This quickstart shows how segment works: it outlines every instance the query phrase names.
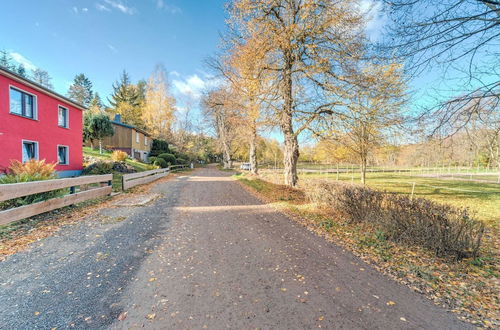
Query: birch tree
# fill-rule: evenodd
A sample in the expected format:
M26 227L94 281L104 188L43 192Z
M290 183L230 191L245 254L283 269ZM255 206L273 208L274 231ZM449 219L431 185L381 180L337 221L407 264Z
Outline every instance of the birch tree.
M176 102L175 98L170 94L168 82L165 68L161 65L158 65L155 70L148 79L145 94L145 100L142 113L142 117L146 127L154 137L165 139L170 138L172 133L172 126L174 119L175 106Z

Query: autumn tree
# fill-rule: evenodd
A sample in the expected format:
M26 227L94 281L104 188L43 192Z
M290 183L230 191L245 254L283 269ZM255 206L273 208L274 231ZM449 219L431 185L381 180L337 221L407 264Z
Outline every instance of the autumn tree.
M402 106L405 101L405 87L401 65L392 63L393 64L365 64L358 76L359 80L350 91L349 101L343 107L338 107L336 113L325 118L327 129L323 129L327 137L344 144L348 148L357 156L360 165L361 179L362 184L366 183L366 171L369 154L384 142L391 129L397 127L403 123Z
M230 169L232 165L233 152L232 145L235 139L238 135L238 129L242 121L234 102L234 92L227 86L223 86L211 91L206 94L202 102L205 116L212 122L215 128L218 142L223 156L223 165L225 169Z
M114 134L113 126L109 118L106 114L102 113L98 114L94 114L90 112L86 112L84 116L83 134L84 140L90 140L92 148L93 146L93 141L98 139L99 145L99 152L102 153L102 140L104 137L111 136Z
M145 125L151 134L155 137L165 139L171 137L172 129L172 125L174 120L175 104L176 102L174 97L170 94L166 71L162 65L157 65L155 70L148 79L145 92L145 99L142 116Z
M83 73L76 75L73 81L72 85L70 85L68 92L68 97L78 103L85 107L89 107L93 97L92 83L88 77L87 77Z
M308 1L286 0L235 0L230 9L230 23L231 33L239 38L246 39L257 36L266 42L264 70L271 76L279 97L273 104L274 117L284 137L284 174L285 184L295 186L298 180L297 171L297 162L299 155L298 135L309 128L310 124L325 114L332 113L332 109L338 104L338 97L348 80L349 71L348 66L350 60L356 57L361 43L363 21L355 1L328 1L312 0Z
M32 70L31 79L32 80L37 83L48 89L53 89L53 86L51 81L52 79L47 71L44 70L39 68L35 68L37 69Z

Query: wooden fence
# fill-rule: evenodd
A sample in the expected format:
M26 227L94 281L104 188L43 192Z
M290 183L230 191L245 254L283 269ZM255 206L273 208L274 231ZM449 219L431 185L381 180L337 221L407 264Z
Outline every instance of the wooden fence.
M47 180L21 183L5 184L0 184L0 202L39 193L47 192L60 189L69 188L69 194L62 197L58 197L35 203L5 210L0 212L0 225L4 225L8 223L26 218L46 212L88 200L105 196L111 194L112 190L112 174L105 175L85 176L74 178ZM88 187L93 184L99 184L99 187ZM81 188L77 193L77 187Z
M171 172L181 168L185 168L185 165L174 165L176 166L171 166L167 168L153 170L135 173L127 174L122 175L122 189L126 190L138 185L149 183L156 180L166 176Z

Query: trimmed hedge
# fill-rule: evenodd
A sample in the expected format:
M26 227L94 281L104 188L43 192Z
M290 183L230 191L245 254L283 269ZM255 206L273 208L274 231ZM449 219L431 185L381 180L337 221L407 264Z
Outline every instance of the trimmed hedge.
M406 195L401 195L374 190L361 185L335 182L320 181L310 185L306 192L310 200L320 205L332 213L349 222L370 222L379 227L389 239L407 244L416 245L431 249L439 256L453 255L457 260L466 257L476 257L479 252L484 231L484 224L472 216L466 208L459 208L439 203L423 198L412 198Z
M176 158L173 154L167 153L163 153L159 155L158 158L162 158L163 159L168 163L171 165L175 164L176 162Z

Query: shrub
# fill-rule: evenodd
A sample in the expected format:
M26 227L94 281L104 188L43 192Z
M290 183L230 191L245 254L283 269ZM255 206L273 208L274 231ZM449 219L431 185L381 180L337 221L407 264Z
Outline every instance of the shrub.
M154 156L150 156L149 155L148 160L150 164L154 164L154 163L157 159L158 158Z
M36 181L54 179L56 178L55 171L55 164L49 163L45 163L45 160L37 161L39 160L30 160L25 163L13 160L8 170L9 174L0 177L0 184L8 184L15 183ZM66 188L52 191L34 194L1 202L0 203L0 210L3 210L39 202L64 195Z
M55 163L46 163L45 160L36 160L32 159L24 163L17 160L11 160L11 163L8 172L17 177L21 179L25 175L33 179L27 181L34 181L39 180L50 179L55 178ZM21 182L27 182L25 181L18 181Z
M328 210L333 211L349 222L365 222L369 221L374 222L380 217L381 209L380 207L383 193L358 185L338 182L333 184L330 182L320 181L311 185L307 190L307 195L311 201L317 203Z
M129 155L125 152L118 150L116 150L111 154L111 158L114 162L115 161L121 162L126 160L128 156Z
M484 230L483 223L473 218L467 209L463 209L441 204L422 198L412 199L408 196L376 191L360 185L321 181L308 186L307 193L309 199L335 214L340 215L348 221L353 222L371 222L378 226L388 239L395 241L424 247L432 250L439 256L453 255L458 259L470 256L474 257L478 255Z
M176 158L173 154L167 153L163 153L158 156L158 157L163 159L168 163L171 165L176 163Z
M153 139L152 145L150 153L151 156L157 156L164 153L169 153L170 151L167 141L158 139Z
M181 158L177 158L176 160L176 164L183 165L187 163L187 161L185 159Z
M102 161L98 161L94 163L93 163L83 169L83 174L88 175L92 175L109 174L113 172L113 163L111 162Z
M153 164L162 168L167 168L169 166L167 162L166 163L165 159L159 157L154 160Z

